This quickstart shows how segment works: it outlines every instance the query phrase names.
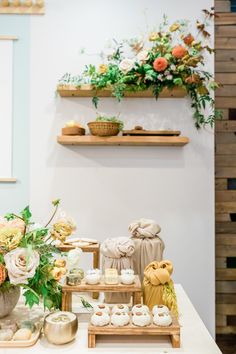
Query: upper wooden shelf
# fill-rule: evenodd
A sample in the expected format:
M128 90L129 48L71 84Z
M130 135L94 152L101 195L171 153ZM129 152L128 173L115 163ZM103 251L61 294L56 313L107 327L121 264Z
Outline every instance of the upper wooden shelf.
M69 145L100 146L104 145L117 146L183 146L189 143L189 139L187 137L177 136L118 136L104 137L100 137L89 135L85 135L83 136L58 136L57 142L63 145Z
M80 87L76 87L72 85L57 85L57 91L61 97L91 97L95 96L102 97L112 97L112 93L110 89L106 88L107 89L97 90L93 89L91 85L81 85ZM182 98L186 96L186 90L180 87L176 87L169 91L166 87L160 94L159 97L164 98ZM143 90L145 91L131 92L127 91L124 96L132 98L147 98L154 97L152 90Z

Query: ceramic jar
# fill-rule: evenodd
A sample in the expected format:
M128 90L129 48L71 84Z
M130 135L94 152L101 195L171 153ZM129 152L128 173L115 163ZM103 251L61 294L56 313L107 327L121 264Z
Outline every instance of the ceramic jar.
M118 305L114 305L112 309L112 313L118 312L122 312L129 313L129 309L128 305L124 304L116 304Z
M170 326L172 323L172 319L170 315L171 314L165 314L167 313L158 314L158 313L154 315L153 319L153 323L158 326Z
M2 318L6 316L12 312L18 301L20 296L20 288L17 286L13 286L8 289L9 290L1 291L0 292L0 318Z
M135 278L134 271L133 269L129 268L127 269L123 269L121 270L121 274L120 279L122 284L128 285L133 284Z
M126 325L130 322L130 318L128 314L128 313L120 311L116 311L118 312L114 312L111 316L111 324L112 324L117 327L121 327Z
M98 326L100 327L108 325L110 322L110 318L109 314L105 313L106 312L96 311L91 317L91 322L94 326Z
M151 322L151 317L149 313L147 312L136 312L132 317L132 321L134 325L141 327L143 327L149 325Z
M103 312L108 314L110 313L110 309L108 305L101 303L103 304L95 304L93 307L94 312Z
M167 306L163 305L155 305L152 310L152 314L154 315L159 314L169 314L169 310Z
M149 309L148 306L140 304L136 304L138 305L134 305L132 309L132 314L134 315L138 312L145 313L149 313Z
M101 270L97 269L91 269L86 272L85 280L87 284L91 285L95 285L99 283L101 279Z
M52 313L46 316L44 322L44 332L45 336L49 342L55 344L59 345L61 344L65 344L72 341L75 337L77 332L78 326L78 322L77 318L75 314L71 312L61 311L57 311L59 312Z

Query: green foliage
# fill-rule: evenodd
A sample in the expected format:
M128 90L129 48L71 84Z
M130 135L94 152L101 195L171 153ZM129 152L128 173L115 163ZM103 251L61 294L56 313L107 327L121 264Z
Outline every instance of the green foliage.
M98 116L96 119L96 121L104 122L108 122L117 123L119 124L119 129L121 132L122 128L123 130L124 124L121 120L117 119L117 117L112 117L102 116Z

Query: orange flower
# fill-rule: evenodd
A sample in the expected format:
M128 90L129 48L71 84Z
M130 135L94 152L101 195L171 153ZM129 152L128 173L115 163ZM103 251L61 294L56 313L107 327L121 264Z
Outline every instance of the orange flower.
M194 37L190 34L189 34L183 38L184 43L189 46L191 45L194 40Z
M160 57L156 59L155 59L153 63L153 67L155 71L159 72L163 71L167 68L168 64L168 62L165 57Z
M6 269L4 265L2 264L0 264L0 284L1 286L4 282L6 278Z
M177 58L180 59L184 57L187 53L187 52L186 48L180 45L175 47L174 47L172 51L172 55Z

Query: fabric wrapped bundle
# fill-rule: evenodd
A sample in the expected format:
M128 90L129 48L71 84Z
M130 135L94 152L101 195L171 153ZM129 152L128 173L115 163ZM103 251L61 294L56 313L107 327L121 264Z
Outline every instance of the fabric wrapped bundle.
M133 261L132 256L134 252L135 248L134 242L130 238L126 237L119 237L115 238L109 238L104 241L101 245L100 249L102 256L102 264L103 272L107 268L114 268L118 270L118 274L123 269L129 268L133 268ZM126 303L130 301L130 295L128 294L105 293L105 302L110 303Z
M178 311L176 295L174 288L174 285L171 279L171 275L173 271L173 267L171 262L167 260L159 262L156 261L152 262L145 268L144 273L143 288L144 304L148 306L151 311L154 305L165 305L178 317Z
M163 253L165 246L163 241L158 235L161 230L160 226L153 220L145 219L141 219L135 221L130 224L129 229L130 232L135 245L135 251L133 255L133 261L135 274L139 274L141 281L143 281L143 273L146 266L151 262L155 260L160 261L163 259Z

